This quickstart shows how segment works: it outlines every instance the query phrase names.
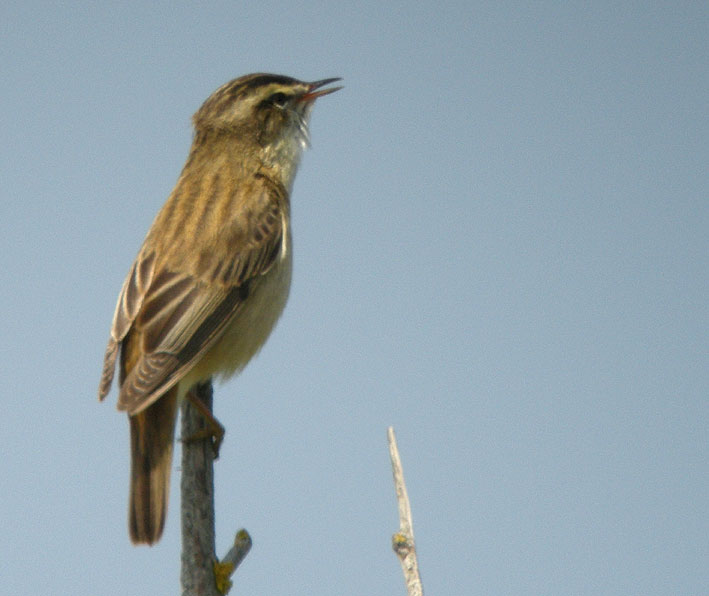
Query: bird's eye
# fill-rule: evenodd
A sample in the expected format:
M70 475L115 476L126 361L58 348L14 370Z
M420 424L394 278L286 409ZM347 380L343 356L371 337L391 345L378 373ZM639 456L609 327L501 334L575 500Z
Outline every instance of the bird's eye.
M273 94L269 97L269 101L274 105L281 107L284 107L289 97L284 93L278 92Z

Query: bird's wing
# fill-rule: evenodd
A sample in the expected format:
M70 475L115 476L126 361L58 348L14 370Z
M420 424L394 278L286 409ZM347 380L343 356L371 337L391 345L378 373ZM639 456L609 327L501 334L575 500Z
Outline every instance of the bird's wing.
M224 256L223 251L205 252L200 255L198 269L186 274L176 266L158 265L159 260L153 251L142 250L131 269L119 297L110 338L106 351L99 395L101 399L109 392L119 348L123 343L121 382L118 408L133 414L146 408L183 377L220 336L248 296L250 280L268 272L282 251L287 224L285 190L269 182L259 186L261 200L250 202L248 213L236 213L229 221L223 240L235 247Z

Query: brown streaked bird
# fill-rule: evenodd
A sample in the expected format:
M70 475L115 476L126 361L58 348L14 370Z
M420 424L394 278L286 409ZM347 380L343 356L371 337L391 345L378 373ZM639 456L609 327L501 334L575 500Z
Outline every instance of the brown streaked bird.
M118 409L127 412L130 423L131 445L131 479L128 529L133 543L154 544L162 534L166 515L177 409L178 403L195 385L217 376L227 378L242 369L266 341L287 302L291 276L290 192L302 152L309 144L308 123L314 100L341 87L322 88L340 79L332 78L309 83L279 75L256 73L236 79L215 90L193 117L195 132L189 156L172 193L156 217L125 280L117 302L99 388L99 399L103 400L110 390L117 358L119 363Z

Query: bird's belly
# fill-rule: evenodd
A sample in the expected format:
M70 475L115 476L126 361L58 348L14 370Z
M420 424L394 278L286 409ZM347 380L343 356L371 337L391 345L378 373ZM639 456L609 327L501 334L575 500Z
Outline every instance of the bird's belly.
M224 379L240 371L260 349L266 341L284 309L290 289L292 262L289 246L285 253L267 274L251 281L248 296L220 338L180 382L180 394L184 395L194 384L218 376Z

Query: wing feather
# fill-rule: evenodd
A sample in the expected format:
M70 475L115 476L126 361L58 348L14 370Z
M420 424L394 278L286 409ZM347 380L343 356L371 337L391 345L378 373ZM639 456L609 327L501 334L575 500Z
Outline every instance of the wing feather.
M119 297L110 338L106 351L99 394L102 399L109 391L119 347L130 341L130 351L139 350L127 364L124 352L118 408L133 414L142 411L177 383L215 342L233 318L248 295L250 281L268 272L282 251L287 217L287 192L283 187L262 176L257 178L258 200L250 200L247 207L233 214L210 245L196 257L197 266L192 269L169 263L154 251L142 249L131 269Z
M134 262L123 284L115 309L109 341L105 352L103 369L99 387L99 400L103 400L110 390L114 375L116 361L120 344L128 332L137 314L142 306L143 300L152 281L156 256L154 251L148 251L143 248Z

